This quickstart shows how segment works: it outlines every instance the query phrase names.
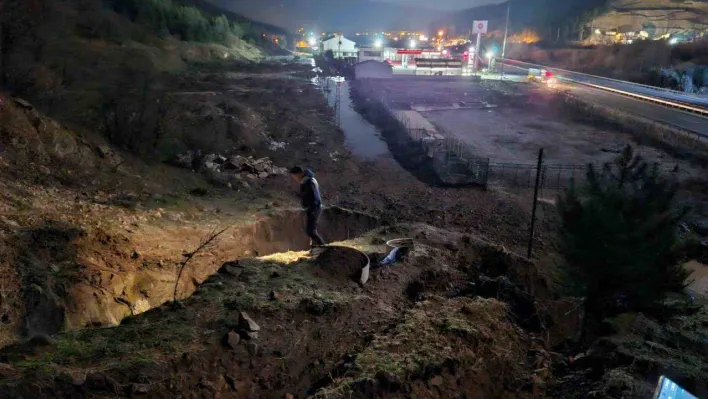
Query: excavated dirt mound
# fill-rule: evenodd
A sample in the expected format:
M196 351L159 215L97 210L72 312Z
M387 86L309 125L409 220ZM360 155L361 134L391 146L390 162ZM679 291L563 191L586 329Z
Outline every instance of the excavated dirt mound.
M333 282L343 282L350 281L359 282L361 277L362 270L369 262L368 257L360 251L354 248L338 246L330 246L324 248L320 254L315 257L313 264L307 269L315 276Z

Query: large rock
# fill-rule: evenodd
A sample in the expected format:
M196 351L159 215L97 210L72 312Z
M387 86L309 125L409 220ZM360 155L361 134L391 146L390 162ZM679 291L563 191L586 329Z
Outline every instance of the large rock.
M248 314L244 312L239 312L239 326L246 331L253 332L260 331L260 327Z

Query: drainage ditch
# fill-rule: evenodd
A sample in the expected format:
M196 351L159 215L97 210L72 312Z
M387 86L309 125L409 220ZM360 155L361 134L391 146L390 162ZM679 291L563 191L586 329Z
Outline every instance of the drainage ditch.
M118 325L124 318L142 313L172 300L179 265L159 267L141 267L148 257L133 259L129 249L116 245L104 245L102 250L113 252L113 258L96 253L90 256L99 257L106 263L100 267L84 263L89 258L81 249L102 247L93 241L106 239L94 234L76 232L47 251L41 258L28 255L37 250L36 233L27 232L28 240L23 247L25 252L15 260L21 269L35 268L39 264L69 263L77 265L79 272L69 280L59 280L60 276L48 273L32 279L31 284L23 288L22 294L25 304L25 328L22 335L52 334L65 330L77 330L85 328ZM185 268L177 288L179 300L189 297L204 280L216 273L225 262L283 252L309 250L310 242L304 231L304 220L301 211L281 211L263 217L252 223L232 228L216 240L214 245L194 258ZM375 217L336 207L324 209L321 221L320 232L329 243L355 238L380 224Z

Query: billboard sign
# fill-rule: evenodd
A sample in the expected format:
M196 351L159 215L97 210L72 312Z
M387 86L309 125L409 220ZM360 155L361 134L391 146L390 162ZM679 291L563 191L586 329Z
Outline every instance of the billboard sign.
M488 21L474 21L472 34L486 34L488 31Z

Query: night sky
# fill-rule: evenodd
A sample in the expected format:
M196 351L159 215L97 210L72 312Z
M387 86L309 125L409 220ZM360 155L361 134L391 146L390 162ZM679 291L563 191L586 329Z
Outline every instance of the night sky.
M505 0L376 0L379 1L405 5L410 5L443 10L456 10L465 9L487 4L499 3Z
M205 0L219 6L258 21L264 22L294 31L300 27L305 26L312 31L341 31L349 34L362 31L405 30L426 30L437 21L449 15L451 11L468 9L488 4L502 2L506 0Z

